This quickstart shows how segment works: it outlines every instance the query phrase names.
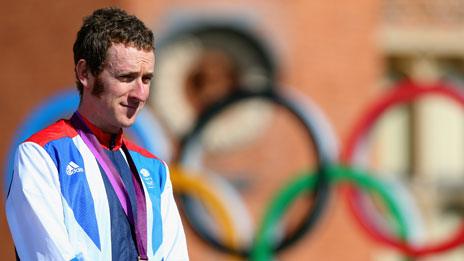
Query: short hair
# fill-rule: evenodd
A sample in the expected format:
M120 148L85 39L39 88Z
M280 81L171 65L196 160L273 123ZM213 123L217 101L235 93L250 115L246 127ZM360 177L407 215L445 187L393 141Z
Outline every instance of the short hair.
M119 43L147 51L154 51L154 39L153 32L145 26L143 22L133 15L130 15L122 9L112 7L95 10L90 16L83 18L83 24L78 33L73 46L74 60L75 66L80 59L84 59L87 63L92 74L96 77L103 69L103 65L105 61L108 49L114 44ZM83 92L83 86L76 75L76 80L77 88L81 97Z

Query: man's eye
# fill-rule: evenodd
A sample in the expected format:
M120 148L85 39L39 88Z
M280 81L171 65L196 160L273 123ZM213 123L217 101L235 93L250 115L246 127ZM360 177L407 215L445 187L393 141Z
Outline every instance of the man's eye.
M135 78L129 75L121 75L123 76L119 76L118 79L123 82L129 82L133 80Z
M152 78L153 77L143 77L142 79L143 83L147 84L150 83L150 82Z

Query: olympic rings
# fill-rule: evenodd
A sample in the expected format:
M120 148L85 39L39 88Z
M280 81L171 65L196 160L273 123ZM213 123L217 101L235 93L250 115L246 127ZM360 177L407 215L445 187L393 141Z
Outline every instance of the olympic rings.
M350 186L347 193L348 202L353 213L358 220L367 231L369 235L373 236L376 240L399 249L408 256L415 257L435 253L449 249L463 243L464 232L460 232L444 243L428 247L416 248L411 246L406 235L409 235L404 222L404 216L399 220L400 211L398 205L392 214L398 222L396 225L402 229L396 234L396 238L378 231L374 223L368 221L360 206L360 202L359 193ZM372 117L381 113L389 106L398 103L404 103L412 100L417 96L428 93L433 93L452 98L460 103L464 104L464 97L454 89L442 86L430 87L426 89L422 88L418 88L408 84L404 84L394 90L393 94L388 95L378 106L371 110L372 112L364 123L369 128L373 122ZM184 150L190 150L189 146L194 147L198 145L194 142L189 140L195 140L196 136L211 118L221 110L241 99L236 97L229 97L229 99L212 108L204 115L200 119L193 131L182 142ZM198 228L194 228L197 233L204 239L217 248L225 252L243 256L247 256L249 253L247 249L231 249L209 236L200 235L208 233ZM344 164L348 166L347 154L350 150L346 149L342 155L341 159ZM365 132L359 131L359 127L355 128L355 137L358 138ZM392 200L386 200L392 212ZM184 151L179 158L183 159L187 153ZM353 147L353 142L349 142L347 148ZM279 244L273 251L277 251L281 249ZM323 170L325 166L318 165ZM188 218L192 218L188 213L186 213ZM315 145L317 149L317 139Z
M277 194L268 206L265 214L260 224L251 255L251 260L271 260L273 252L271 239L273 230L280 219L291 204L298 196L304 192L310 192L314 190L317 185L316 180L317 175L302 171L299 175L280 191ZM382 200L387 206L394 220L398 222L397 233L401 238L406 238L407 234L406 222L400 211L399 207L388 189L383 184L373 177L360 172L356 172L352 169L333 165L335 166L327 166L326 170L331 183L338 182L344 182L353 183L357 186L375 193L380 196Z
M455 101L464 107L464 96L456 88L440 83L428 86L418 86L411 82L407 81L400 84L394 88L392 92L384 96L370 107L367 114L358 123L349 137L347 145L342 152L341 161L348 166L352 162L355 152L359 146L361 138L371 129L374 123L385 111L393 106L408 103L426 95L437 95L445 97ZM441 243L432 244L423 246L414 246L400 238L395 238L377 229L368 219L360 208L359 201L356 196L356 189L353 187L348 187L345 192L350 208L358 222L375 240L395 248L412 257L419 257L448 250L464 243L464 221L461 225L457 233Z
M183 165L187 165L191 151L198 151L198 144L197 140L201 132L205 127L209 121L213 119L219 112L227 108L237 102L255 98L259 98L267 100L282 106L297 118L313 141L312 145L316 151L318 167L324 166L334 158L330 151L334 146L324 143L323 135L330 135L330 133L323 131L315 125L315 120L310 120L312 115L308 115L308 112L302 110L303 107L283 93L278 93L273 91L256 93L242 91L244 92L238 92L215 104L211 107L200 117L192 131L182 139L180 154L177 160ZM329 192L327 179L324 176L324 170L318 171L317 180L318 186L316 186L314 203L307 213L306 217L299 225L293 234L288 235L276 246L275 251L281 251L303 236L305 232L312 228L321 214L328 198ZM249 247L239 248L232 247L219 240L206 229L194 220L199 219L188 208L184 208L188 220L193 221L196 225L192 228L201 238L219 250L231 254L244 257L248 257L250 253ZM182 198L182 204L186 204L186 198Z

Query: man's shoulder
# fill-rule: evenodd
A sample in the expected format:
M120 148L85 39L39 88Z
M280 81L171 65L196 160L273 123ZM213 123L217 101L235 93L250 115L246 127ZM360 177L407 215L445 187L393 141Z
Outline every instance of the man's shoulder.
M61 139L67 137L72 138L78 135L76 130L73 128L68 120L61 119L45 128L37 132L28 138L25 142L33 142L43 147L50 142Z
M129 151L131 151L136 152L145 157L159 160L160 159L144 148L138 145L126 138L124 138L124 143Z

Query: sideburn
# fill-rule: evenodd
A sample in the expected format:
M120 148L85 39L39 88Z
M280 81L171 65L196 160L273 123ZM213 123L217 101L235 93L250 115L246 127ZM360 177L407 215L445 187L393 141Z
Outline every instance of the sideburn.
M100 78L100 77L97 76L95 80L95 83L91 93L95 96L100 97L100 96L104 91L104 87L103 83Z

